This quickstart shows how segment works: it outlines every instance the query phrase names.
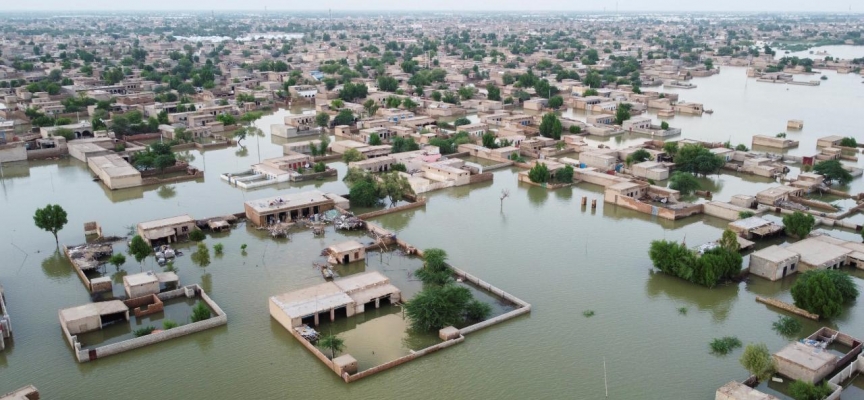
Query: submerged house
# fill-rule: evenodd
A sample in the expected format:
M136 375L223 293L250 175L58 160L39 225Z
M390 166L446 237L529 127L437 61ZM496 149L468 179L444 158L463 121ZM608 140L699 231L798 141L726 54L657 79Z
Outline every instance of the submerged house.
M288 194L245 202L244 206L247 219L256 226L268 226L276 223L287 222L303 218L339 207L345 209L350 207L348 200L335 194L323 193L319 191L308 191L306 192Z
M173 243L185 238L196 228L195 220L187 214L178 216L140 223L137 226L137 234L151 246L159 244Z
M335 264L347 264L351 262L358 261L365 259L365 246L354 240L350 240L329 246L326 250L329 253L328 262Z

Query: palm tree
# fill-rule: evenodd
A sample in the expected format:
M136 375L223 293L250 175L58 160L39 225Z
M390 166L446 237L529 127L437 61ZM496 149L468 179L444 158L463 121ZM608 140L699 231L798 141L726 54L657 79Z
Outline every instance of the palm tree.
M334 335L330 334L319 339L318 345L323 348L331 350L331 358L335 358L335 353L340 352L344 350L344 340Z

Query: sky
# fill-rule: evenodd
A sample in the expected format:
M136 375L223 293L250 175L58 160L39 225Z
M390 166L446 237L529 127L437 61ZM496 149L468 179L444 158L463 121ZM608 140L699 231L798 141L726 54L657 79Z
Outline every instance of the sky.
M650 0L597 0L593 1L539 0L503 0L485 1L443 0L428 2L397 0L325 0L321 1L225 0L193 1L159 0L140 1L118 0L42 0L34 2L7 0L1 11L58 11L62 10L83 11L97 10L108 11L141 10L262 10L266 7L270 10L295 10L312 11L329 9L344 11L353 10L384 11L407 10L413 11L428 10L438 11L449 10L496 11L603 11L615 12L616 6L621 11L722 11L767 12L848 12L850 8L854 12L864 12L864 4L857 0L823 0L819 1L805 0L734 0L712 1Z

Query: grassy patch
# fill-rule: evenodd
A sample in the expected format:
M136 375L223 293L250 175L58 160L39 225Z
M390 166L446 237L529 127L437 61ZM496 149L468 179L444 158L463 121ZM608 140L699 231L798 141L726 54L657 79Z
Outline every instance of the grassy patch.
M792 317L786 316L780 316L777 321L772 323L772 329L776 332L785 337L792 337L796 335L800 332L802 328L802 324L796 319Z
M585 310L587 311L583 311L583 316L587 317L591 317L595 315L595 312L592 310Z
M741 341L736 337L727 336L722 338L716 338L709 344L712 353L720 355L725 355L731 352L736 348L742 346Z

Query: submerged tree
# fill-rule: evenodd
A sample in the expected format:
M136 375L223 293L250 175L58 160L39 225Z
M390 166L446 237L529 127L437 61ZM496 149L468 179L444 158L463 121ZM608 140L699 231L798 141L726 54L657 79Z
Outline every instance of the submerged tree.
M751 343L746 346L742 355L739 360L742 366L750 372L750 374L756 376L759 381L765 381L773 375L776 369L774 361L766 345L762 343L755 344Z
M331 359L335 358L335 353L344 351L344 340L335 335L330 334L320 338L318 342L318 346L331 351Z
M677 171L672 174L669 180L671 189L679 191L683 195L688 195L699 189L701 186L698 180L691 174L686 172Z
M34 222L37 227L48 232L52 233L55 238L55 243L59 246L58 232L63 228L68 221L66 212L61 206L50 204L43 208L37 209L34 215Z
M787 234L796 238L804 238L810 233L815 225L815 219L812 215L796 211L792 214L786 215L783 218L783 223Z
M797 279L791 290L793 299L796 306L825 318L833 318L839 316L843 310L843 305L855 301L859 294L857 286L849 275L835 270L812 270L806 272Z
M135 259L139 264L151 253L152 249L139 235L135 235L132 239L130 243L128 251Z

